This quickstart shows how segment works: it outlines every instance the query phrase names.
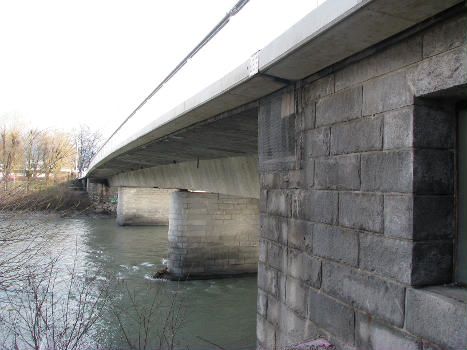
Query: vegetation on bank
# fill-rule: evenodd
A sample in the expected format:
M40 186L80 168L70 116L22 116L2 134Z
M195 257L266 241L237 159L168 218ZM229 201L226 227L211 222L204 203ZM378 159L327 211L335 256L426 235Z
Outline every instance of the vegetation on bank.
M54 212L75 211L82 212L86 212L92 209L92 205L91 201L78 180L74 180L52 185L46 185L42 183L35 183L28 188L24 182L15 183L14 186L10 186L7 190L0 188L0 211L19 212L49 211Z

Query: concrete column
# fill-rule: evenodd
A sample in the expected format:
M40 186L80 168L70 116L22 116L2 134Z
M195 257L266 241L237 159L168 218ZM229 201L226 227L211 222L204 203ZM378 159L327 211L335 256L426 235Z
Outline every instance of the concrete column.
M259 228L258 217L258 200L256 199L208 193L202 193L179 191L171 193L171 205L169 225L169 241L168 270L172 277L183 279L187 278L194 279L210 278L253 273L257 273L258 239Z
M117 219L117 223L120 225L168 225L169 219L169 212L170 194L173 190L149 188L141 188L119 187L118 192Z

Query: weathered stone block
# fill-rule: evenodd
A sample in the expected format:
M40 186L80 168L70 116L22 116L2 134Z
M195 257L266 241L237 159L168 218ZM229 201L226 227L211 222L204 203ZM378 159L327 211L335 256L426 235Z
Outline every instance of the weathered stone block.
M287 87L286 91L282 91L281 96L281 112L280 114L281 118L289 117L295 113L295 97L294 90Z
M281 316L280 326L281 334L280 339L278 343L278 347L283 348L290 345L300 343L305 339L309 339L311 337L317 337L320 333L316 326L309 320L302 317L298 315L292 310L284 306L281 311L282 318Z
M445 348L456 349L465 349L467 345L467 311L466 313L467 306L465 303L422 289L407 289L407 294L406 327L408 331L426 339Z
M355 84L360 83L377 76L393 71L421 60L422 56L422 43L421 36L418 35L388 47L343 69L335 73L336 89L337 91Z
M448 239L452 238L455 228L455 212L454 208L455 202L453 197L449 196L423 196L401 195L385 195L384 200L384 231L385 235L416 240L431 240Z
M360 155L350 155L346 156L339 156L324 160L315 160L315 179L314 188L319 189L357 190L360 189Z
M280 322L281 316L280 318L281 312L281 305L279 301L274 297L270 295L269 295L267 300L268 306L267 313L267 317L268 321L277 327L278 327Z
M257 305L257 313L264 317L266 317L267 310L268 304L268 295L264 292L260 290L258 290Z
M313 174L310 174L310 170L312 170L314 165L312 160L310 160L305 162L305 169L289 170L285 176L284 183L286 188L294 189L299 188L304 188L308 186L308 182L310 179L313 184Z
M456 49L440 54L424 60L408 70L407 79L412 89L412 94L416 96L421 96L458 86L466 84L467 80L466 65L467 67L467 48L463 46Z
M303 281L307 284L312 286L316 288L320 288L321 282L321 261L318 259L310 256L305 253L298 250L290 249L289 248L288 255L287 273L293 277L299 279Z
M437 101L433 101L422 99L418 99L413 110L413 146L421 148L428 148L449 149L454 147L455 143L455 137L456 114L452 106L442 104Z
M356 336L356 345L358 349L379 350L420 350L421 344L417 338L388 326L372 318L368 315L357 313L356 316L356 328L355 332Z
M329 262L323 262L322 290L334 297L364 310L401 328L404 320L404 298L405 294L404 287L375 276L347 267Z
M403 283L411 284L412 268L414 263L412 253L413 243L384 237L379 235L360 233L360 267L368 271L374 272L397 280Z
M326 127L310 130L306 133L305 144L305 150L307 157L318 157L325 156L329 155L330 147L330 141L331 137L330 132L330 128Z
M382 232L383 228L383 198L381 195L377 195L360 193L341 193L339 196L339 224L347 227L377 232Z
M383 149L395 149L412 147L413 143L413 106L409 106L384 113L384 142Z
M334 77L333 73L319 79L304 87L304 91L303 95L304 103L307 105L312 104L316 100L331 94L334 92Z
M279 243L284 244L282 245L287 245L288 239L287 234L288 236L288 228L287 224L288 220L287 218L278 217L278 227L277 225L279 232Z
M454 197L448 196L414 196L414 225L413 239L417 240L442 239L449 239L453 237L455 229L455 201Z
M318 325L342 339L347 343L354 344L354 311L349 307L336 301L328 296L322 294L314 289L310 288L308 300L308 310L307 317Z
M260 236L261 238L265 238L269 240L278 242L279 238L280 230L280 218L272 216L270 216L266 214L261 214L259 218L260 220Z
M258 287L266 292L275 296L279 296L278 278L277 271L260 262L258 264Z
M284 253L283 250L283 246L276 244L272 243L268 243L268 248L267 261L269 265L279 270L284 271L285 266L283 266L283 261L282 261Z
M362 114L362 89L360 85L354 88L344 90L321 99L317 102L316 109L316 125L317 127L343 121L349 120L360 117Z
M315 104L314 102L306 105L298 115L296 119L296 130L299 131L304 131L315 128Z
M310 221L334 224L337 220L337 206L338 198L337 193L325 191L310 191L303 193L302 203L297 203L298 207L298 218L303 218Z
M426 285L448 283L451 281L452 277L453 245L452 241L442 242L444 241L436 241L432 242L417 242L414 244L413 255L413 267L411 281L411 285L417 286Z
M363 115L365 116L387 111L413 104L413 93L407 81L405 71L398 71L398 72L369 81L363 85Z
M306 289L304 285L297 279L291 277L287 277L286 284L286 304L298 314L304 316L306 311L303 306L306 305Z
M352 230L344 230L334 226L318 224L315 224L313 230L313 255L315 255L331 259L340 262L355 266L358 266L359 247L358 238L358 233Z
M306 159L305 164L304 169L305 167L304 176L304 183L302 188L306 188L311 189L314 185L315 164L315 161L311 159Z
M331 131L331 154L340 154L362 152L376 150L381 150L382 146L383 124L383 120L380 116L376 118L368 118L360 119L332 126Z
M276 345L275 341L276 337L276 331L274 326L270 324L267 320L259 315L257 315L256 332L258 344L257 345L257 349L262 349L267 350L272 349L276 349Z
M393 151L391 152L382 152L362 155L362 168L361 172L362 190L368 191L389 192L412 192L413 156L413 151Z
M384 234L388 236L412 239L413 237L413 197L410 193L406 195L384 195Z
M415 150L414 155L413 180L414 184L413 189L416 194L453 194L454 190L454 156L453 152L446 150Z
M263 239L260 238L259 240L258 249L258 260L262 262L262 263L266 263L266 260L268 256L268 248L267 241Z
M285 191L277 190L268 190L267 206L268 214L286 217L289 216L290 210L289 200Z
M313 224L307 221L303 220L293 219L289 219L287 225L287 230L285 230L287 234L287 240L285 241L290 247L298 249L302 249L311 253L312 241Z
M426 30L423 36L423 57L428 57L450 50L463 44L466 42L466 18L463 14L449 19L440 25L434 26Z

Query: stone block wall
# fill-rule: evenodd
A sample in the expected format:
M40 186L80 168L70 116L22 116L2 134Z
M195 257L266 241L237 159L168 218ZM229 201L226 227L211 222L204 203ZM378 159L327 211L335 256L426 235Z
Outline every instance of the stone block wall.
M169 215L170 195L173 190L152 188L144 188L118 187L117 221L118 225L168 225L169 221Z
M453 282L453 260L456 226L456 150L455 145L456 101L465 101L466 71L466 24L465 7L437 22L411 30L353 58L340 63L261 100L259 116L260 221L257 334L259 349L274 349L315 337L324 335L340 349L466 349L466 289L454 286L435 289L425 287Z
M181 191L171 193L171 207L170 212L169 237L168 271L173 277L183 279L188 278L192 279L217 277L251 273L257 273L258 249L258 234L259 230L258 215L258 199L218 194Z

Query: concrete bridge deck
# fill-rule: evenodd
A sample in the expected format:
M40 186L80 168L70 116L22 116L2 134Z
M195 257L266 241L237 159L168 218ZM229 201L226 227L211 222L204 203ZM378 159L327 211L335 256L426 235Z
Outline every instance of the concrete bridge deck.
M85 176L92 179L110 179L115 175L142 169L183 162L243 156L253 156L257 154L257 104L259 99L295 82L310 76L425 20L459 2L455 0L440 1L434 0L328 0L275 40L247 60L229 74L164 115L155 117L154 122L145 127L122 143L104 148L94 159ZM197 189L217 192L226 191L226 188L208 188L200 184ZM254 189L258 197L258 182L249 184L248 189ZM293 108L296 101L292 98L284 108ZM121 178L115 184L123 185L128 181ZM212 118L217 118L207 123L202 123ZM177 175L170 172L170 178ZM230 173L236 172L230 168ZM168 186L161 183L161 187Z

